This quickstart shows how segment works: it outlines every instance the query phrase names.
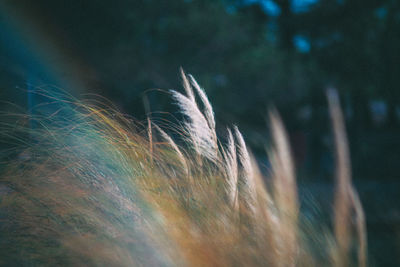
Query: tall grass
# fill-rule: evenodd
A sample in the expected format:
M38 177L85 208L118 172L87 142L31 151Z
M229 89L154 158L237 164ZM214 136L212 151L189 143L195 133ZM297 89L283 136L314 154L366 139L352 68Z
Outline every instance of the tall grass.
M331 90L328 96L336 143L337 167L333 230L319 231L318 222L305 224L298 199L294 166L286 132L277 111L269 112L273 145L269 153L272 166L269 174L263 174L246 145L242 135L236 126L227 129L223 143L217 136L213 109L204 91L193 78L181 71L185 94L171 90L172 96L186 118L180 129L178 140L167 133L169 129L160 127L148 119L147 126L141 125L111 109L67 99L49 98L62 105L56 113L43 116L16 116L13 125L2 123L1 135L15 143L13 160L8 161L0 179L0 228L0 264L6 265L173 266L366 266L366 242L364 216L357 194L351 185L350 164L343 120L337 96ZM34 121L37 128L29 128L30 122Z

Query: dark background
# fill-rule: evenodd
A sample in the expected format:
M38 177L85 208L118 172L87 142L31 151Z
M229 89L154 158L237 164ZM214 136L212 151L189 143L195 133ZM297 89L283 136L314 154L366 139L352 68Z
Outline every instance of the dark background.
M399 265L400 241L399 179L400 160L400 0L268 0L264 1L236 0L175 0L171 1L139 0L120 0L110 1L88 0L77 1L69 0L0 0L0 101L15 103L29 110L42 101L31 92L43 85L62 88L79 99L92 97L88 93L103 96L115 104L123 112L144 121L147 113L156 120L163 117L174 121L176 110L166 89L182 90L178 73L180 66L193 75L204 88L213 104L221 133L227 125L237 124L262 165L268 165L265 155L265 145L268 141L267 110L274 104L282 115L290 135L303 191L312 191L323 198L329 195L334 169L331 131L324 91L328 87L336 87L340 93L347 124L351 148L354 179L367 213L371 262L378 266ZM158 111L169 111L169 116Z

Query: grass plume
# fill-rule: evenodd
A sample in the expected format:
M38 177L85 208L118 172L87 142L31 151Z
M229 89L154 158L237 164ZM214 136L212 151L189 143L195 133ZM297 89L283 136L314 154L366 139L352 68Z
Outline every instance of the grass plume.
M185 116L183 145L149 119L145 127L114 110L72 100L53 99L62 106L53 115L17 116L14 125L2 124L0 134L16 144L13 159L4 166L0 179L0 217L1 221L0 244L0 264L8 265L107 266L327 266L366 265L366 242L364 217L359 199L351 184L350 169L344 125L337 98L330 93L329 100L337 150L337 187L334 208L335 217L333 234L327 233L322 246L318 246L328 257L318 258L312 249L311 238L303 238L308 232L304 231L298 199L294 165L286 132L276 110L270 113L273 147L270 154L272 165L270 175L262 174L237 126L227 130L226 144L217 138L214 113L205 92L192 77L181 71L185 94L171 91L173 97ZM354 242L358 257L352 262L352 246ZM27 120L34 121L38 127L31 129ZM350 220L352 212L356 215L356 224ZM312 234L322 236L316 229Z

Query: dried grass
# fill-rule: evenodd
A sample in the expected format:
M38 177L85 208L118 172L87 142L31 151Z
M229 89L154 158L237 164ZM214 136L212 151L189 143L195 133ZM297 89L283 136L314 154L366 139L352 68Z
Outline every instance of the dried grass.
M172 95L185 116L184 129L186 144L181 146L167 132L148 120L147 133L141 136L135 123L114 111L72 102L64 103L69 112L68 123L64 123L64 117L34 118L43 126L33 130L23 125L14 126L10 134L8 125L0 132L5 136L15 136L16 142L23 142L26 148L20 154L25 156L10 162L0 179L1 185L6 187L1 196L0 211L6 215L2 221L0 248L0 255L8 264L23 265L178 266L332 266L366 265L366 241L364 217L360 201L351 184L349 155L343 120L337 97L331 90L328 97L335 136L337 160L337 186L334 205L334 234L310 232L323 240L319 255L332 255L327 258L318 258L309 243L312 238L304 238L305 234L298 199L294 165L286 132L276 110L270 113L273 147L270 155L272 164L270 178L261 173L238 128L228 129L226 146L218 140L213 109L205 93L192 77L180 70L186 95L172 90ZM352 256L354 249L358 252L355 260ZM200 99L202 110L196 101L196 96ZM266 186L268 179L272 182L272 186ZM20 137L29 132L29 137ZM350 220L355 215L355 224Z

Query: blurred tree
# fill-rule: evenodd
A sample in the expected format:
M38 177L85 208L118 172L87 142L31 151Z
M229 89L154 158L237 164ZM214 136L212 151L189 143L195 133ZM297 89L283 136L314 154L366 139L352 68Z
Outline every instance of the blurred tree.
M268 16L260 4L242 5L238 8L233 2L227 1L194 0L156 1L151 0L127 1L116 1L111 4L92 0L82 1L62 1L39 0L34 2L22 0L17 3L12 2L13 8L29 13L33 23L46 30L53 38L53 45L67 47L79 58L93 67L94 75L83 76L90 90L106 96L119 104L127 112L143 115L142 92L150 88L164 88L179 87L176 76L179 65L195 75L206 89L215 104L218 117L228 121L241 120L247 127L257 127L264 124L267 102L273 102L279 105L288 101L296 104L307 92L307 69L296 63L289 67L286 63L288 56L275 45L266 40ZM165 103L149 94L150 102L153 110L165 109ZM291 98L286 97L290 92Z
M331 1L319 0L308 12L301 14L297 17L299 28L299 33L307 36L311 46L310 56L316 60L319 64L343 90L349 90L356 114L357 120L360 124L366 125L369 115L367 104L373 98L380 98L385 100L388 105L390 124L396 123L395 114L395 107L399 104L400 98L397 87L400 82L400 67L394 62L399 62L399 54L396 49L400 44L400 13L399 2L389 0L385 1L371 0L359 2L354 0L340 1Z
M57 52L67 55L52 61L75 61L75 65L63 64L59 71L69 80L79 78L87 90L108 97L124 111L139 116L145 112L143 106L143 93L147 96L151 111L165 110L174 111L168 104L170 100L161 93L145 90L153 88L180 88L177 76L179 66L194 74L207 91L222 125L237 121L256 149L263 149L265 120L268 105L274 103L282 113L290 131L302 131L307 133L317 159L321 158L324 134L320 134L327 126L323 88L332 83L344 92L349 113L353 112L353 132L363 132L370 127L370 101L378 98L387 101L391 123L396 121L396 108L399 104L399 54L396 49L400 46L399 2L390 0L345 1L311 0L299 9L299 1L289 0L183 0L165 1L145 0L129 1L125 0L110 2L92 0L80 1L22 0L16 1L4 0L1 5L14 13L1 12L3 19L12 14L24 18L23 25L30 25L28 33L41 36L34 44L40 47L45 40L48 48L63 48ZM9 55L10 50L19 56L4 57L1 68L26 69L29 77L37 64L28 64L21 58L30 53L1 41L0 54ZM311 121L299 119L299 110L311 110ZM301 40L306 47L301 48L296 40ZM48 68L60 68L57 64ZM38 61L36 56L31 62ZM64 84L58 84L66 89Z

